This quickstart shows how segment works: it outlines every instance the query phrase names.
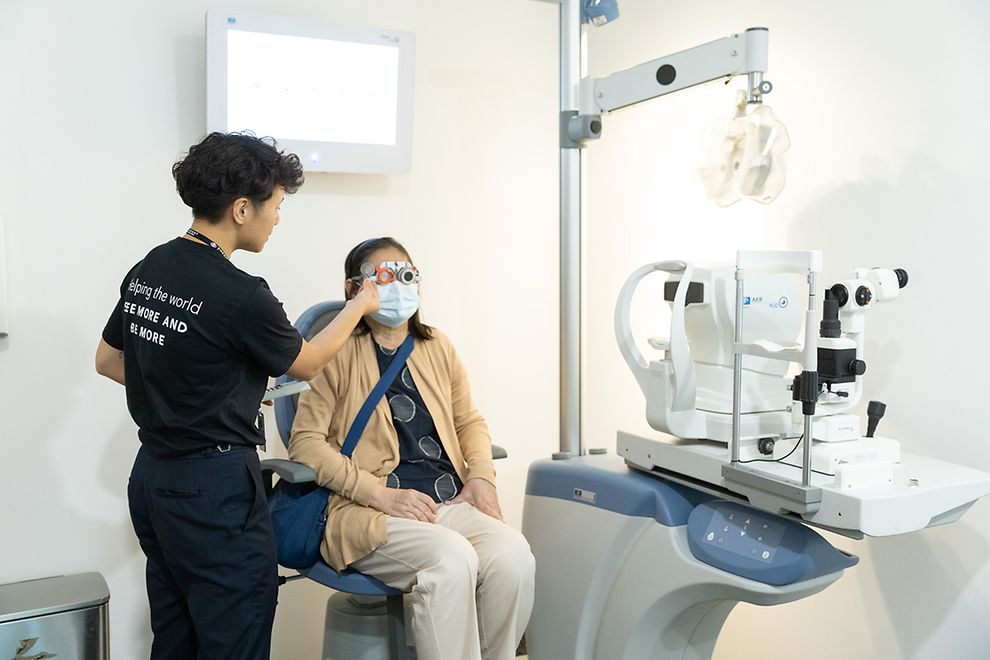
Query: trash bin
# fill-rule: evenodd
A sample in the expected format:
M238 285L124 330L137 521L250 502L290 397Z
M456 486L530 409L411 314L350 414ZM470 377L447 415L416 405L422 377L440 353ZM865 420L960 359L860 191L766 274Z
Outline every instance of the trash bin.
M108 604L109 591L103 576L98 573L75 574L0 585L0 659L9 660L56 658L60 660L107 660L109 656Z

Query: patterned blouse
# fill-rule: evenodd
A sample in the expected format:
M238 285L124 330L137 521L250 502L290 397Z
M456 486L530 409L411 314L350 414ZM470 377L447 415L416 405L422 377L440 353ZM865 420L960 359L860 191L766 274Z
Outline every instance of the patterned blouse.
M451 499L459 493L463 485L439 439L435 424L412 378L408 366L404 366L385 394L389 404L398 438L400 460L393 472L387 478L387 487L412 489L426 494L439 504ZM387 350L375 342L375 352L380 372L384 374L398 349Z

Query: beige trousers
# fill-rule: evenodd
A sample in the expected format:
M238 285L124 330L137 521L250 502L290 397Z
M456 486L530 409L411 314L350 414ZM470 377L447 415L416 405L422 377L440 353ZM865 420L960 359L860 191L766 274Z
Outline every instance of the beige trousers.
M439 505L436 524L387 516L388 542L350 566L357 570L373 576L392 587L409 591L413 610L412 624L418 660L513 660L517 647L529 620L533 605L535 560L524 537L510 526L479 511L467 502L453 505Z

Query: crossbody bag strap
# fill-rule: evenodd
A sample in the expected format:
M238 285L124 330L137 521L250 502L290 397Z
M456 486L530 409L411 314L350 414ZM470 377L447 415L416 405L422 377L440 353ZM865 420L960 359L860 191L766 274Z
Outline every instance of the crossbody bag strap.
M395 379L402 368L413 349L413 337L410 333L401 345L396 355L371 392L359 411L348 432L340 452L346 457L350 457L367 424L374 409L379 401Z

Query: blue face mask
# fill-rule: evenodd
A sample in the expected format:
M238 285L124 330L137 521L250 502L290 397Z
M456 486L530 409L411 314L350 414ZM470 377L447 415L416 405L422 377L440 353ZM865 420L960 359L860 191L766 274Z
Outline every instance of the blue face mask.
M390 327L398 327L410 319L418 310L420 302L416 286L397 282L393 282L388 284L379 286L378 290L380 301L380 309L370 315L371 319Z

